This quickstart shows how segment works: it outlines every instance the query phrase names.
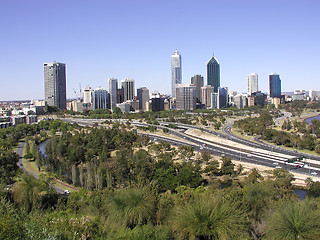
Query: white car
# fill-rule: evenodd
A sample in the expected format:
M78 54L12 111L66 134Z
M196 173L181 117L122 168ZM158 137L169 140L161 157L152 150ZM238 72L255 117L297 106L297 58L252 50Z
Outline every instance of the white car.
M313 172L310 174L314 175L317 175L317 172Z
M281 166L277 166L274 168L278 169L281 169Z
M274 162L273 165L277 165L275 166L280 165L276 162Z

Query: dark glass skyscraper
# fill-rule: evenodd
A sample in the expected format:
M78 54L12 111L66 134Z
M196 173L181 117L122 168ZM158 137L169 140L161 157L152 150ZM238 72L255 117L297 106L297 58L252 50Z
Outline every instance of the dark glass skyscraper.
M55 106L62 110L66 109L66 71L65 64L57 62L52 62L54 63L44 63L44 85L45 99L46 103L50 106Z
M220 64L214 55L208 62L207 65L207 85L210 85L214 87L214 92L218 92L218 88L220 87Z
M269 75L269 96L273 98L275 97L277 98L281 98L281 82L280 78L278 74L273 73Z

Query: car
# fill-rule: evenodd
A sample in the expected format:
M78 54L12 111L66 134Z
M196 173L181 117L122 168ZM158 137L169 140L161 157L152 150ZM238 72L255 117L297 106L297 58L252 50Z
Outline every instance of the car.
M277 166L274 168L278 169L281 169L281 166Z
M64 190L64 194L67 195L71 194L70 193L70 191L68 190Z
M276 162L274 162L273 165L280 165Z
M295 167L299 168L303 168L302 167L301 165L295 165Z
M317 172L313 172L310 174L314 175L317 175Z

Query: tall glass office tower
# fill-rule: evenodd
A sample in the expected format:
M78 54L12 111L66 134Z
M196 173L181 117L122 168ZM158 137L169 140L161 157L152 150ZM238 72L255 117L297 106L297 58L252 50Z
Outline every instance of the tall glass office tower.
M116 107L118 96L117 97L118 89L118 80L114 78L109 78L108 81L108 91L110 95L110 105L111 109L114 109Z
M182 78L181 61L181 56L177 49L174 53L175 54L171 55L171 77L172 93L172 97L176 97L176 85L182 83Z
M278 74L273 73L269 75L269 96L272 98L276 97L277 98L281 98L281 80Z
M44 63L44 87L45 99L46 103L50 106L55 106L62 110L66 109L66 72L65 63L54 62L52 63Z
M210 85L214 87L214 92L218 92L218 88L220 87L220 64L216 57L214 55L207 63L207 85Z

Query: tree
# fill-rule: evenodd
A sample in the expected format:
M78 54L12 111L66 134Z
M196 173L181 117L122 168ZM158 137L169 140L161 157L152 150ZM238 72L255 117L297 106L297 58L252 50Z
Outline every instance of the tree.
M196 198L195 200L183 205L179 205L173 210L173 214L170 220L173 230L180 239L243 239L246 234L247 223L246 220L246 216L243 210L233 202L223 200L220 196L216 197L210 195Z
M211 159L211 155L209 151L203 150L205 151L201 151L201 159L204 163L208 163Z
M114 224L118 223L123 226L133 228L138 225L141 225L153 220L155 213L155 194L150 189L146 187L142 188L133 187L128 189L120 189L115 191L113 195L109 197L109 203L110 213L109 218Z
M8 149L3 147L0 147L0 182L9 183L11 182L13 177L15 176L18 169L17 163L19 159L18 155L11 150Z
M22 206L29 212L31 211L33 206L35 206L36 202L39 200L41 189L42 191L41 186L39 182L32 176L25 173L21 176L21 177L20 181L15 184L14 189L14 198L17 203Z
M231 158L229 157L227 157L223 156L222 159L223 162L221 168L221 173L224 175L230 175L234 173L234 166L235 166L232 162Z
M266 239L277 239L290 240L313 239L320 239L320 217L319 210L314 209L314 208L309 200L300 201L298 200L294 200L296 201L286 202L279 207L279 209L270 216L268 220L268 225L266 233Z
M183 145L179 147L178 150L180 158L185 161L189 161L190 160L193 155L194 157L194 150L192 146Z

